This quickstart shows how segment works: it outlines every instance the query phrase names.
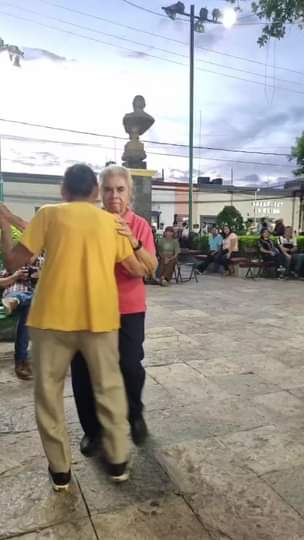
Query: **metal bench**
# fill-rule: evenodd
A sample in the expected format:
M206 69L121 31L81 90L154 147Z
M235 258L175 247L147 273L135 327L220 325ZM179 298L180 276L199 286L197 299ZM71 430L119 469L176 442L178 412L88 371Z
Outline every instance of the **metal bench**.
M174 272L176 283L182 283L190 281L194 278L197 283L198 281L198 272L196 268L198 260L196 254L200 252L190 251L182 251L178 256ZM184 273L183 270L187 270L187 274Z
M275 269L275 264L271 261L263 261L259 252L256 248L247 248L245 252L247 258L242 262L240 264L240 268L247 268L247 272L245 276L245 280L249 278L254 279L261 277L265 275L267 271Z

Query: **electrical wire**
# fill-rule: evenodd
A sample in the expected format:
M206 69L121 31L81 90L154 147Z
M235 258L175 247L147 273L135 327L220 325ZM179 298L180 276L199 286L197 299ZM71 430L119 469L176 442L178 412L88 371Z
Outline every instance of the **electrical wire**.
M164 16L164 15L146 8L144 8L144 6L139 5L132 1L128 0L120 0L123 2L133 7L144 11L158 16ZM264 26L268 23L266 21L262 22L263 21L254 21L256 22L240 23L240 24L236 22L233 26ZM289 21L284 24L289 25L297 25L300 23L295 22L291 22ZM276 21L272 21L272 25L276 23Z
M240 164L260 166L268 167L289 168L293 168L295 165L279 164L278 163L260 162L252 161L236 160L220 158L204 157L200 157L201 160L209 162L210 161L228 163ZM153 150L151 152L147 147L147 151L149 151L149 155L154 155L168 157L180 158L184 159L188 159L188 154L184 155L179 153L162 152L158 152ZM42 142L55 143L58 141L52 141L36 138L32 138L36 142ZM24 141L25 140L31 140L31 137L26 137L12 136L15 138L12 140L16 140L19 138ZM113 148L108 147L104 147L101 145L91 145L95 147L113 151ZM75 144L73 142L63 143L72 146ZM76 142L75 146L83 146ZM194 159L198 159L198 156L194 156ZM5 138L4 134L2 138Z
M115 39L143 47L151 47L153 50L179 57L188 60L188 55L181 54L173 51L155 46L149 46L148 44L132 40L119 35L114 34L101 31L88 26L80 25L64 19L47 15L25 7L17 6L10 2L0 2L10 7L16 8L35 15L41 17L68 25L78 29L84 30ZM234 67L229 65L225 65L215 62L198 58L197 57L197 62L222 68L231 70L239 73L243 73L263 78L266 82L266 90L267 88L267 79L265 78L265 74ZM304 84L297 81L292 81L285 79L276 78L276 82L281 82L289 84L293 84L303 86Z
M275 196L268 196L266 193L265 196L262 200L269 201L274 200L278 201L283 200L290 199L292 195L291 193L282 194L277 193L279 194ZM257 190L253 187L250 191L250 187L247 191L242 191L241 186L237 187L237 191L229 190L229 185L224 183L223 187L226 188L226 193L240 194L241 193L248 194L248 191L253 193ZM204 199L202 200L193 200L193 204L223 204L223 199L219 200L208 200ZM158 201L156 200L152 201L155 203L169 204L173 204L178 205L188 203L188 200L182 201L184 200L172 201L172 199L167 201L165 200ZM248 198L236 199L234 195L233 202L253 202L252 197ZM5 178L6 173L13 174L21 174L8 171L3 173ZM267 187L263 189L268 189L273 192L276 188L272 187ZM10 158L3 158L2 161L11 162ZM170 186L170 182L164 183L165 187ZM168 189L164 189L163 192L169 191ZM51 177L56 175L48 175ZM181 183L182 188L184 183ZM155 191L158 191L157 187ZM195 191L199 193L199 190ZM7 178L5 181L8 182ZM47 182L44 184L48 185ZM176 182L177 184L180 182ZM47 197L49 199L51 198Z
M33 24L53 30L62 33L74 36L83 39L87 41L92 41L110 47L117 49L126 50L130 52L134 53L134 49L133 49L119 45L112 44L96 38L67 30L62 29L33 20L19 15L15 15L6 12L0 11L0 14L16 19L18 19L29 22ZM224 77L265 87L265 83L258 81L253 80L224 73L201 68L197 68L197 70L202 72ZM177 61L161 57L144 52L145 57L149 57L169 63L182 66L187 68L187 64ZM281 86L276 86L276 89L283 91L300 95L304 95L304 92L298 91L290 88L286 88ZM269 88L272 88L272 85L268 85Z
M69 7L64 6L50 0L36 0L44 4L64 10L68 12L73 13L93 19L108 23L118 27L125 28L136 32L145 34L154 37L160 38L166 41L185 46L190 46L187 42L168 37L163 34L159 34L121 23L117 22L117 21L89 13L84 11ZM264 62L255 60L245 57L233 55L233 54L201 46L196 43L196 49L204 50L210 53L228 57L262 66L266 65ZM304 76L304 73L290 68L280 66L276 66L276 69L294 73L299 75ZM247 15L251 17L255 15ZM17 6L20 8L23 6Z
M152 10L139 5L129 0L120 0L123 2L131 6L132 7L134 7L148 13L155 15L159 17L163 17L167 19L167 16L163 14L160 12L156 12Z
M10 123L14 124L51 130L76 134L100 137L115 140L120 140L125 141L130 140L126 137L123 137L95 132L77 130L69 128L65 128L53 126L46 124L42 124L30 122L0 118L0 122ZM194 146L195 150L221 151L225 152L269 156L285 157L289 159L290 154L279 153L275 152L266 152L235 149L220 147L199 146ZM167 146L187 149L189 145L185 144L148 140L143 139L143 142L149 145Z

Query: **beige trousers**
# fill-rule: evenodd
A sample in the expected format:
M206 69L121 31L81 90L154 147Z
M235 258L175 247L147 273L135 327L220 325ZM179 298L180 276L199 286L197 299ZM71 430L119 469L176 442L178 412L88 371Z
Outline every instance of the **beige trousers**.
M71 455L64 415L64 384L66 375L73 356L77 351L81 351L86 360L88 366L95 396L97 416L103 428L103 447L110 463L118 464L127 461L128 447L128 437L127 406L124 385L119 366L118 339L118 332L95 333L89 332L65 332L30 328L35 381L35 403L37 424L44 449L51 468L53 472L67 472L71 466Z

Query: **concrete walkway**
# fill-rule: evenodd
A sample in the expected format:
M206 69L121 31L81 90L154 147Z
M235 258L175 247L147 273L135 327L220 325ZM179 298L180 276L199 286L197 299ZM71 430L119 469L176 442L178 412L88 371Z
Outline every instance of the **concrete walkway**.
M0 344L0 539L44 540L211 540L304 540L304 314L303 309L304 283L263 280L254 282L233 278L201 277L199 284L188 283L164 289L149 287L149 310L146 350L147 381L146 392L146 414L152 436L146 449L132 451L133 465L129 484L114 487L107 479L98 462L81 456L78 447L81 434L76 415L69 378L66 385L65 403L73 453L74 484L69 494L53 494L47 479L46 463L36 430L33 408L32 384L16 380L12 371L12 344Z

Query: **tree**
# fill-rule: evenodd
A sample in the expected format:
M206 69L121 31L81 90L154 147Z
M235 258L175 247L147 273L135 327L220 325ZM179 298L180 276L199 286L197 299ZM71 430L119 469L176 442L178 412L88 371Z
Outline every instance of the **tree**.
M227 224L236 233L241 235L244 231L244 225L243 218L240 212L233 206L225 206L222 211L218 215L216 221L217 225L222 229Z
M298 167L297 169L293 171L296 176L304 175L304 131L301 136L296 139L296 144L291 150L291 159L295 159L297 163Z
M279 39L283 38L286 33L286 28L288 24L293 23L298 24L299 28L304 29L304 0L258 0L251 3L251 8L254 14L260 19L266 21L261 35L258 40L259 46L264 46L269 40L272 37ZM226 0L231 3L238 5L238 0Z

